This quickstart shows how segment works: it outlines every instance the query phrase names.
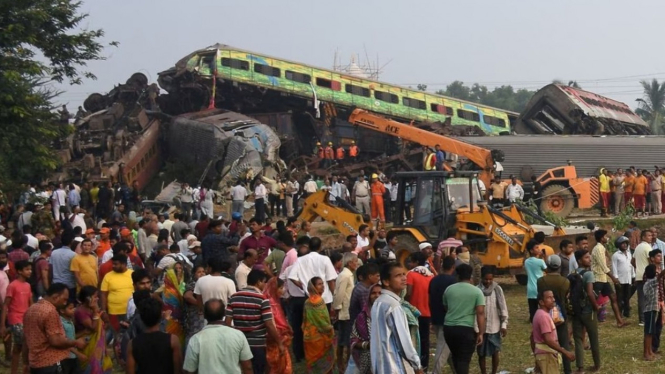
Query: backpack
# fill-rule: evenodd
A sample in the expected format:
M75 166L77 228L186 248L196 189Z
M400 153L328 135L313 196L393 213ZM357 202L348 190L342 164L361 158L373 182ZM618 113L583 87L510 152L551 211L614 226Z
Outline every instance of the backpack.
M582 310L588 305L589 301L583 277L588 270L583 270L579 272L570 273L567 277L570 283L570 289L568 297L568 315L575 315L579 316L582 314Z

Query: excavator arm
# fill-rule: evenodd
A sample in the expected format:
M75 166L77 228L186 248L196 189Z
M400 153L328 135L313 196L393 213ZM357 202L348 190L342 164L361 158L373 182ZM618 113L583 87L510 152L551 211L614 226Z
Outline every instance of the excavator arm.
M371 222L365 220L362 214L344 200L337 198L338 207L329 202L329 191L322 190L314 193L307 197L304 202L301 210L298 214L298 220L303 221L313 222L319 217L331 224L341 233L345 236L352 235L358 235L358 228L363 224L367 224L371 229L372 225Z
M479 178L484 182L486 186L489 186L493 178L495 162L491 151L453 138L437 134L406 124L385 118L360 109L355 109L348 118L348 122L354 125L373 130L432 148L438 144L445 152L453 153L466 158L478 167L479 171Z

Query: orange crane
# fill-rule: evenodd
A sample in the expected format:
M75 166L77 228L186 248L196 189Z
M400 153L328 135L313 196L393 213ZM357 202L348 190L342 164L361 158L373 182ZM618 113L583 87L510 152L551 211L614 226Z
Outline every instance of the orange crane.
M479 177L487 187L490 185L494 177L494 173L498 167L501 171L500 163L502 156L499 152L495 152L449 137L433 133L429 131L421 129L409 124L405 124L382 117L361 109L355 109L348 118L348 122L352 124L377 131L385 134L392 135L427 147L434 148L437 144L446 152L455 154L466 158L474 164L478 166ZM453 170L446 165L447 171Z
M411 124L404 124L372 113L361 109L355 109L348 118L348 122L358 126L401 138L401 139L432 148L439 145L443 151L466 158L475 166L478 173L478 177L488 189L494 179L495 173L504 170L500 163L505 158L501 151L487 149L446 136L433 133L416 127ZM535 180L540 183L541 188L540 197L540 206L542 211L551 212L560 217L567 217L575 206L582 209L591 208L599 202L598 181L594 178L578 178L575 167L571 165L566 165L546 171ZM448 172L452 169L446 165Z

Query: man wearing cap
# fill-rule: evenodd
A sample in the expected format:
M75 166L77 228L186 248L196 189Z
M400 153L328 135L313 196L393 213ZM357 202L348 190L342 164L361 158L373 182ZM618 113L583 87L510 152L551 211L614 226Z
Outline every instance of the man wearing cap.
M372 193L371 207L372 211L371 218L373 220L379 220L382 227L385 223L385 217L383 196L386 191L385 187L382 182L378 180L378 174L372 174L371 195Z
M537 291L540 294L547 290L552 291L557 306L560 312L564 313L564 322L556 326L559 345L570 352L570 343L568 329L568 321L565 314L568 309L568 301L567 297L570 287L570 283L568 279L560 274L560 269L562 265L561 259L559 255L550 255L546 260L547 267L545 275L537 280ZM564 374L572 374L571 362L565 355L563 359Z
M612 255L612 270L614 277L619 280L619 284L615 286L617 292L619 308L625 318L630 318L630 301L632 294L631 290L635 277L635 269L631 264L632 256L629 250L629 238L622 236L615 240L615 246L618 250Z
M427 259L425 265L426 268L432 272L434 276L438 275L438 272L437 272L433 262L433 251L432 246L429 242L424 242L419 244L419 250L424 253Z
M100 238L98 245L95 252L100 262L104 254L107 251L111 249L110 236L110 228L104 227L99 230Z
M201 254L201 243L202 242L195 240L188 246L188 250L190 254L190 259L192 263L192 267L194 270L198 266L205 266L203 262L203 258Z

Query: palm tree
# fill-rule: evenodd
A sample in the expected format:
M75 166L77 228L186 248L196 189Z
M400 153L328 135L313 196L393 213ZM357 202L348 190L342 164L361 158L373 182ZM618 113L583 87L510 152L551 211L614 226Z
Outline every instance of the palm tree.
M644 89L643 98L636 99L640 106L634 111L647 122L648 122L653 134L658 134L662 133L663 120L665 113L665 83L659 83L657 79L654 79L650 82L643 80L640 82Z

